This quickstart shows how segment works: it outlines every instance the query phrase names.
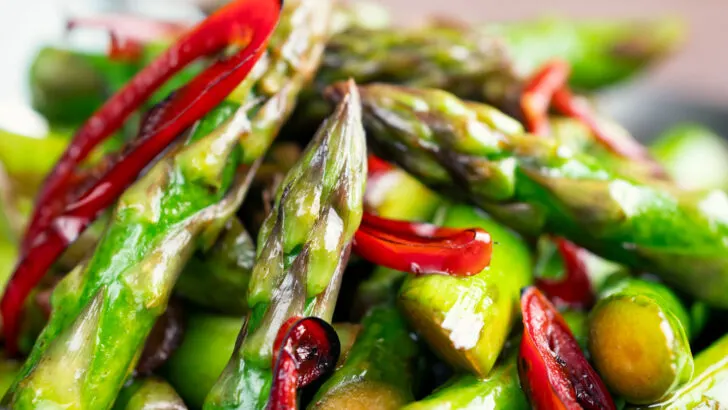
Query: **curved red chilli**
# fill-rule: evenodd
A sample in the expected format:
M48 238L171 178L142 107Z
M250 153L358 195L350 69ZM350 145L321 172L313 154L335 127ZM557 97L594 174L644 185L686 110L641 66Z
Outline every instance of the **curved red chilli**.
M273 382L269 399L266 410L297 410L297 389L309 384L334 368L340 354L340 345L338 337L334 329L327 323L321 319L314 317L303 318L293 317L286 321L279 330L274 344L273 369Z
M521 303L524 331L520 346L518 366L521 383L528 396L532 406L538 410L566 409L611 410L616 408L613 401L600 377L589 364L565 322L553 305L534 286L524 289L521 298Z
M141 72L94 115L80 130L47 180L36 204L36 210L23 242L21 259L7 286L0 305L7 344L6 349L11 355L17 351L17 337L22 306L29 293L65 248L107 207L112 204L124 189L138 176L139 172L173 141L180 132L187 128L226 97L248 74L263 52L265 45L277 22L281 7L278 1L238 0L222 9L199 26ZM247 47L231 57L218 61L174 94L146 127L140 131L140 138L128 147L113 166L79 195L70 198L63 192L70 190L67 182L74 179L76 166L101 140L115 130L132 111L165 80L195 57L213 51L230 42L245 40Z
M353 249L357 254L373 263L397 270L418 274L447 274L457 276L468 276L477 274L490 264L492 249L492 240L488 233L479 228L467 229L443 228L428 224L393 221L371 215L365 214L360 227L354 236Z
M559 280L554 280L542 278L537 278L535 282L538 289L545 293L551 301L558 305L563 305L575 308L585 309L591 307L595 301L595 297L582 255L586 251L569 241L563 238L556 238L555 241L564 264L564 278Z
M613 134L607 133L598 122L591 108L587 102L583 97L578 97L572 94L566 86L554 93L552 102L555 109L567 116L578 120L588 127L599 143L612 152L620 156L625 158L654 164L657 171L661 169L651 157L645 147L636 140L628 136L616 139Z
M375 174L389 171L395 168L394 166L380 158L370 153L367 158L367 165L368 173L370 176Z
M544 136L549 134L548 111L554 94L566 84L570 71L570 66L566 62L559 60L553 60L543 65L528 81L525 85L522 94L520 102L526 124L526 129L530 132L535 134Z
M86 190L98 184L104 174L125 159L125 152L130 151L128 147L119 153L108 156L93 168L72 174L73 184L63 197L59 196L51 199L45 206L62 210L57 213L65 216L55 219L53 225L34 238L27 253L22 255L17 267L6 286L0 306L4 324L3 328L6 340L6 350L13 356L17 351L17 337L20 324L19 322L25 300L32 290L42 279L58 257L103 210L103 207L84 215L71 215L64 208L72 198L79 197L83 200ZM167 108L167 100L159 103L148 112L141 125L137 139L129 144L136 144L149 138L152 130L156 128L162 118L162 114Z
M219 103L246 76L261 53L276 23L280 10L280 1L237 0L222 8L180 39L138 74L102 106L76 133L72 141L49 175L37 198L36 207L21 247L24 252L29 247L27 241L46 228L57 215L45 209L44 205L47 200L65 189L74 170L88 155L92 149L121 126L128 116L152 95L154 91L175 74L198 57L219 51L232 44L247 45L244 49L232 57L217 62L193 80L176 95L169 112L174 114L159 128L157 138L163 140L161 145L166 146L172 138L191 125L196 119Z

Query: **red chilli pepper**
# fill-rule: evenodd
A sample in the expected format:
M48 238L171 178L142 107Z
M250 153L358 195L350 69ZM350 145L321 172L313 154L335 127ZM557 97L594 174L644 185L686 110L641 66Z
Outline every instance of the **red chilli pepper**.
M553 280L542 278L537 278L535 282L538 289L545 293L551 301L557 305L563 305L574 308L586 309L592 306L595 300L595 297L587 271L586 265L582 256L585 251L584 249L563 238L554 239L564 263L564 278L560 280Z
M631 137L615 135L604 130L586 100L582 97L578 97L572 94L567 84L570 68L566 62L559 60L554 60L543 65L531 78L526 84L521 99L521 108L525 117L526 129L533 134L544 136L549 135L548 111L551 106L566 116L578 120L587 126L598 142L608 150L624 158L638 161L650 165L653 175L660 178L664 178L666 174L660 165L652 159L645 147Z
M560 89L564 87L568 79L570 72L570 68L567 62L559 60L555 60L543 65L531 78L525 85L521 99L521 106L528 131L537 135L549 135L548 111L554 94Z
M598 122L590 106L584 98L573 95L567 87L563 87L553 95L553 107L565 115L578 120L588 127L599 143L612 152L624 158L641 161L647 161L654 162L644 146L634 139L629 137L617 138L612 134L606 132Z
M303 318L293 317L284 323L278 332L274 346L273 369L273 382L269 400L266 410L294 410L298 409L297 400L297 389L305 386L332 370L337 362L340 354L340 342L334 329L327 323L321 319L314 317Z
M521 383L525 390L533 407L538 410L568 409L573 410L582 409L591 410L602 409L611 410L616 408L604 384L596 372L589 364L565 322L552 304L534 286L524 289L521 298L521 307L523 319L524 331L520 347L518 366Z
M368 172L369 176L371 176L380 173L386 172L395 169L393 165L376 156L372 154L369 154L367 160Z
M488 233L479 228L465 229L444 228L424 223L414 223L390 220L365 213L360 227L354 236L353 249L358 255L376 264L397 270L418 274L447 274L455 276L469 276L477 274L489 265L492 252L492 240Z
M19 328L19 319L24 300L56 259L105 208L111 205L140 172L184 130L218 104L245 78L264 51L267 41L277 22L281 5L280 0L237 0L221 9L179 40L157 59L139 73L95 113L79 130L48 178L37 199L36 208L21 246L22 257L7 286L0 305L7 344L6 349L11 354L17 353L17 336ZM71 190L70 182L76 180L78 166L97 145L122 125L125 119L170 77L196 58L219 51L231 44L245 45L244 49L229 57L219 60L170 97L140 132L139 138L130 145L101 177L84 185L86 189L76 195L68 195Z

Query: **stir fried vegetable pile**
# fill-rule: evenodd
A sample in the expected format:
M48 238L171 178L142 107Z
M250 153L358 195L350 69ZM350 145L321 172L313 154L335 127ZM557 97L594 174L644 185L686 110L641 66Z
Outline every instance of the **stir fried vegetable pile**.
M4 291L0 305L4 359L0 364L2 409L511 409L722 408L728 405L728 203L728 147L723 139L696 123L669 129L647 148L598 110L590 95L632 77L675 50L682 40L682 24L672 19L606 22L545 19L503 24L468 24L436 17L411 28L392 25L386 11L368 3L335 4L330 0L233 0L193 27L129 16L103 16L68 21L68 30L101 29L108 31L111 49L97 52L76 50L72 44L48 45L38 52L30 70L32 106L47 119L51 132L42 139L0 130L0 269Z

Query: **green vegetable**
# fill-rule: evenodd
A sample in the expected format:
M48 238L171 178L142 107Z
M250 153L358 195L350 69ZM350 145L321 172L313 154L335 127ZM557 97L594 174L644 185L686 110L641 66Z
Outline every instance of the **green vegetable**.
M348 255L351 240L361 220L366 173L366 151L359 98L354 83L349 83L345 96L333 115L323 124L298 163L288 172L277 194L275 206L260 231L258 241L258 254L249 285L248 298L250 312L242 332L243 339L227 367L205 402L205 409L264 408L272 380L272 358L274 341L279 329L288 318L295 316L317 316L330 322Z
M171 386L161 379L155 378L138 380L121 390L114 406L114 410L186 410L187 408L184 403Z
M724 189L728 188L728 145L724 139L710 130L700 125L694 124L681 124L666 131L653 143L650 149L656 159L660 161L670 175L680 187L691 190Z
M346 360L318 391L307 409L363 409L374 408L383 410L390 409L395 410L414 400L412 391L414 378L415 362L418 352L417 345L410 335L404 319L394 307L376 307L362 320L362 328Z
M531 259L525 244L511 232L475 209L465 205L455 205L446 209L442 217L442 225L452 227L481 227L490 234L494 244L491 265L477 275L462 278L443 275L432 275L407 278L400 291L399 301L404 313L412 325L424 338L435 352L456 368L469 371L482 378L488 375L496 360L517 317L519 294L521 288L527 286L531 280Z
M422 400L410 404L402 408L402 410L463 410L488 408L493 409L530 409L525 395L520 386L517 365L517 348L511 348L499 361L487 377L480 379L474 375L468 374L455 376L447 383Z
M190 316L186 324L182 343L165 365L163 373L182 398L193 408L201 408L207 395L225 367L234 349L238 334L243 322L242 318L198 313Z
M339 359L337 363L337 368L339 368L346 360L362 328L360 324L348 323L334 323L333 326L339 339L341 351Z
M177 277L196 247L209 248L226 222L230 219L244 197L254 168L236 172L239 165L252 163L262 156L295 103L295 97L315 66L322 51L328 5L325 1L289 1L269 45L267 54L240 87L226 101L206 115L189 135L185 145L158 162L120 197L110 224L90 259L71 272L55 289L52 300L53 314L13 386L4 399L5 405L20 408L39 402L58 406L73 405L97 410L109 408L135 365L146 338L157 318L164 311ZM296 44L295 53L281 53L280 49L289 49L292 42ZM76 340L94 341L79 345ZM85 375L81 381L75 377L80 374Z
M176 293L198 305L214 309L222 313L242 315L247 311L247 305L246 294L255 256L255 247L253 241L238 219L232 219L214 246L206 252L199 252L192 257L182 272L175 288Z
M728 391L725 387L728 382L728 334L715 342L708 348L695 357L695 371L691 381L664 400L650 405L630 407L627 408L658 409L718 409L728 402Z
M435 190L458 198L465 197L501 221L529 235L548 233L562 236L606 259L616 261L633 268L654 272L668 284L716 307L728 307L728 259L728 218L728 198L724 192L716 191L698 194L682 191L666 183L633 178L602 165L591 156L565 149L556 141L512 132L503 126L503 118L481 104L466 103L443 91L407 88L384 85L372 85L361 88L365 122L374 148L383 156L394 161Z
M549 60L557 58L567 62L573 67L570 82L573 86L583 89L595 89L607 86L626 79L675 50L684 40L685 24L680 20L673 18L662 18L640 21L603 21L573 20L558 18L542 18L542 19L513 22L497 25L485 24L478 27L484 33L501 37L505 40L518 72L524 74L532 73Z
M602 293L598 302L591 312L589 327L589 350L595 366L609 388L631 403L646 404L658 401L685 383L689 381L693 373L693 360L688 339L690 328L688 313L671 291L663 285L636 278L624 278L607 287Z
M0 161L12 180L17 181L16 187L23 193L30 195L34 195L37 189L43 181L46 175L50 171L65 149L68 141L63 137L55 134L51 134L39 139L16 134L0 129Z

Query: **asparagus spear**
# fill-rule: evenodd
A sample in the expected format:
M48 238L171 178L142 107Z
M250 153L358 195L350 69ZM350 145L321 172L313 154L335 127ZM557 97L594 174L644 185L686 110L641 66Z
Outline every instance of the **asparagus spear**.
M362 328L345 362L317 392L307 409L365 409L373 407L381 410L401 408L405 404L414 400L412 389L414 377L414 362L418 353L417 345L410 335L403 317L394 307L374 307L362 322Z
M238 164L250 164L263 154L294 104L296 95L315 67L322 50L329 2L310 0L305 2L288 2L266 54L254 71L226 101L208 114L195 128L184 147L174 151L158 163L121 197L110 225L90 260L70 273L56 289L53 296L53 314L13 387L3 401L8 405L22 407L39 400L60 405L66 403L97 409L109 408L136 361L144 340L156 319L163 311L178 275L194 248L199 244L209 247L221 228L239 206L253 172L247 172L247 178L235 175ZM79 338L95 340L82 346L74 342ZM80 381L74 375L84 375Z
M399 301L405 315L413 326L424 338L437 354L457 368L469 371L481 378L487 376L499 355L513 324L517 319L516 315L520 289L530 283L531 260L525 244L511 232L471 207L463 205L453 205L444 212L442 225L452 227L482 227L492 236L494 243L493 258L490 266L477 275L461 278L439 275L408 277L400 290Z
M19 192L28 195L34 195L45 177L65 149L67 141L64 137L52 133L41 139L33 138L5 131L0 129L0 161L9 175L15 182Z
M666 282L713 306L728 307L728 294L722 290L728 288L728 220L722 217L728 210L726 193L715 191L699 194L682 191L667 183L633 179L597 162L592 156L568 150L557 142L529 135L513 134L500 127L490 108L479 104L462 102L452 95L439 90L420 90L384 85L362 87L365 125L369 128L373 147L384 157L396 162L435 190L468 199L500 220L522 232L533 235L545 232L562 236L604 258L658 274Z
M471 374L465 374L456 376L447 383L422 400L415 402L403 407L402 410L433 410L438 409L459 410L487 408L498 409L530 409L528 402L524 393L520 387L517 364L518 349L511 348L506 350L503 356L487 377L481 379Z
M207 395L224 368L234 349L238 333L243 323L242 319L238 317L216 315L204 313L195 313L189 317L181 345L170 358L163 369L163 373L185 402L193 408L201 408Z
M340 368L346 360L349 354L361 331L362 327L360 324L348 323L334 323L333 326L336 332L340 342L341 348L339 359L337 363L337 368Z
M695 359L695 373L691 381L662 401L644 406L628 406L632 409L720 409L728 402L728 391L725 387L728 382L728 336L724 336L708 348L697 355Z
M636 278L624 278L608 286L600 295L600 299L590 314L588 346L594 364L608 387L631 403L642 404L652 403L660 400L689 380L693 373L693 360L688 339L690 332L688 313L680 302L665 285Z
M650 149L656 159L660 161L670 175L681 188L692 190L717 189L728 189L728 146L723 138L701 125L686 123L669 129L659 136L657 140L651 145Z
M584 22L550 19L498 25L487 24L474 28L463 25L441 24L405 29L395 27L372 30L356 28L335 36L328 47L324 63L315 83L323 87L334 81L352 77L361 83L379 81L445 89L463 98L492 102L499 106L515 102L510 100L520 88L520 76L532 74L542 63L554 58L565 59L573 68L571 80L575 86L594 89L622 80L674 49L681 39L682 25L673 19L666 19L643 22Z
M504 38L518 73L527 75L534 72L542 64L554 58L559 58L569 62L573 70L570 82L572 86L582 89L598 89L625 80L641 70L646 66L660 59L676 49L683 41L685 28L682 22L674 18L659 18L641 21L605 21L571 20L556 18L543 18L535 20L528 20L498 24L479 25L478 30L484 33Z
M126 79L131 77L137 68L130 65L111 62L103 56L88 55L50 47L45 47L38 52L30 68L30 88L33 108L44 116L52 123L67 125L77 125L85 120L109 97L108 93L124 84ZM108 80L120 77L125 80L114 82ZM97 62L99 70L94 67L93 62Z
M346 93L334 114L324 123L299 162L287 175L277 195L275 207L261 229L258 240L258 255L249 286L248 301L251 310L241 334L242 342L235 351L227 367L206 400L205 409L263 408L266 404L272 379L271 365L274 340L282 324L292 316L316 316L328 321L332 316L352 237L361 222L366 169L364 135L361 124L359 95L351 81L346 87Z
M163 380L158 378L149 378L141 380L137 380L130 385L122 389L114 406L114 410L187 410L187 408L182 400L170 385Z
M182 272L175 288L176 293L198 305L214 309L222 313L242 315L247 311L246 293L255 256L255 247L252 240L246 230L238 220L233 218L228 223L224 231L216 244L206 252L200 252L191 259Z

